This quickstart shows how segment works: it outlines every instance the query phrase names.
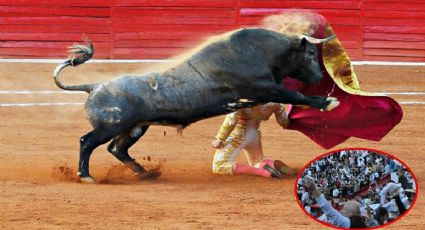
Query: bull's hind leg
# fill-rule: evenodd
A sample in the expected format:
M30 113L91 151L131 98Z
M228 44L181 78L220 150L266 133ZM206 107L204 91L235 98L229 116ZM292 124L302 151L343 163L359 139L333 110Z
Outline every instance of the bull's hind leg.
M142 175L146 173L145 168L129 156L128 149L133 145L144 135L147 130L149 126L145 126L141 127L137 126L126 132L125 132L114 138L112 142L109 145L107 149L111 153L119 160L127 166L134 172L138 175Z
M80 154L78 170L78 175L82 182L90 183L94 183L94 178L90 176L89 169L89 163L90 157L94 149L103 144L109 141L121 131L118 128L114 127L115 128L111 128L106 130L102 129L96 129L88 133L80 138Z

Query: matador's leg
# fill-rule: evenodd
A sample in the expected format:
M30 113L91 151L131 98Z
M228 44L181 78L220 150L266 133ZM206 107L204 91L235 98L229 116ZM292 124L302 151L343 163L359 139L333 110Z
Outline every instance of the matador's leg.
M240 175L241 174L257 175L265 177L271 177L271 173L262 168L258 168L250 166L244 164L240 164L235 162L237 157L246 145L245 140L245 127L237 127L232 134L224 144L224 147L216 151L212 167L213 173L218 174ZM244 135L237 135L242 134Z
M280 161L274 161L270 159L265 158L263 151L262 152L261 131L253 128L247 131L247 137L246 139L250 141L245 148L245 153L248 160L250 166L254 166L258 168L265 169L271 173L272 177L283 178L283 174L288 174L292 175L292 171L284 164Z
M249 140L249 142L245 148L245 153L248 163L250 166L254 166L262 160L264 159L264 155L262 151L261 135L261 131L257 129L251 128L249 128L247 132L247 143Z
M238 148L241 144L236 140L232 140L234 141L226 141L221 149L216 150L212 166L212 170L214 174L224 174L233 175L233 170L235 162L235 160L230 156L234 155L238 155L239 153L242 149Z

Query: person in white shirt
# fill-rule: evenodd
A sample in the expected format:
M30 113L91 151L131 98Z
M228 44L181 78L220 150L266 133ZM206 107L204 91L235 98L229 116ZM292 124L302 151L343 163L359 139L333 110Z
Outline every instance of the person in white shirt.
M357 160L357 166L359 167L363 167L365 165L364 160L364 158L363 157L359 157Z
M323 194L321 194L314 183L313 178L306 176L303 179L305 189L310 192L326 216L328 220L328 222L335 226L339 227L348 228L367 228L365 222L361 216L360 205L357 201L348 201L344 204L343 208L340 212L333 208L329 202L325 199Z
M337 198L339 196L339 192L341 192L337 189L339 188L335 188L332 192L334 198Z
M307 191L303 191L305 192L302 192L301 202L303 203L304 202L309 198L309 193Z

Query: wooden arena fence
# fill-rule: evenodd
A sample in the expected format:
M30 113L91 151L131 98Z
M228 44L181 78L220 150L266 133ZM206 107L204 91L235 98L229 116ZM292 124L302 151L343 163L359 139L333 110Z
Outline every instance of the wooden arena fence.
M425 62L425 5L423 0L317 0L313 1L243 0L71 0L0 0L0 58L63 58L65 47L76 41L80 41L83 33L95 43L96 49L95 58L116 59L163 59L183 51L205 37L238 28L257 25L264 16L281 12L288 9L309 9L324 15L329 21L353 60L388 61L404 61Z

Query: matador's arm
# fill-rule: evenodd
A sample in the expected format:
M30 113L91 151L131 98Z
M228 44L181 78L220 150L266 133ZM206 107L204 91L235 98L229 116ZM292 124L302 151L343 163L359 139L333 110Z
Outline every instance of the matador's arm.
M287 128L288 124L289 124L289 120L287 115L285 111L285 108L283 104L275 104L274 109L275 117L277 122L281 127L286 128Z

